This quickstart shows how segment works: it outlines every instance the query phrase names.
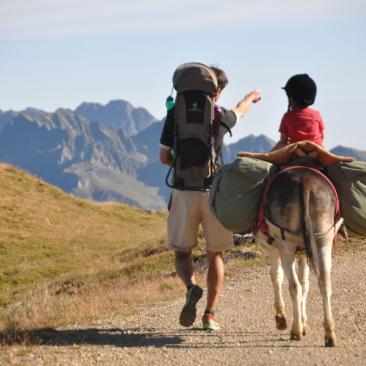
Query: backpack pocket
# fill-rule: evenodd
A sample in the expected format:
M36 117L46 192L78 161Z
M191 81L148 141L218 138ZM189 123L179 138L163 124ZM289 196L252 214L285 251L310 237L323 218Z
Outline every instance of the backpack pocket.
M193 167L202 167L207 166L210 156L211 152L209 146L201 140L196 138L187 138L179 141L179 169L187 169Z

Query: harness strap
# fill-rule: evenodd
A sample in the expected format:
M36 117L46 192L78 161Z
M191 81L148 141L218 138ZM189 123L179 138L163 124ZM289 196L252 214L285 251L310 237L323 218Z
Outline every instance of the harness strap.
M289 240L293 242L297 242L301 243L303 242L303 238L301 234L296 234L284 229L277 225L271 222L267 219L265 219L266 225L270 228L271 232L278 233L277 235L280 235L283 241ZM315 236L319 238L328 235L332 230L333 232L334 244L336 241L338 232L344 221L342 217L326 231L322 233L314 233L314 237ZM274 240L273 237L266 232L267 239L268 237L267 243L271 245Z

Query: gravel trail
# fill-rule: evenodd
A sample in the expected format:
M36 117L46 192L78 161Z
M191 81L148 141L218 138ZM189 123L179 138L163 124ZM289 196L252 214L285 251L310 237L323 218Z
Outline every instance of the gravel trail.
M333 313L336 324L337 346L333 348L323 348L322 306L315 277L312 273L308 301L308 320L310 328L308 335L301 341L289 341L289 330L279 331L275 329L272 287L267 267L245 267L239 276L226 279L217 315L222 328L220 332L210 333L199 330L201 316L205 300L201 299L195 327L183 328L177 323L183 299L160 305L134 316L124 319L116 318L99 320L88 327L76 325L63 329L45 331L42 336L43 342L48 345L3 347L0 353L0 365L7 365L167 365L358 365L366 365L366 312L365 299L366 277L366 245L356 250L338 253L334 259L332 278L333 290L332 305ZM284 292L289 324L291 324L291 305L285 281Z

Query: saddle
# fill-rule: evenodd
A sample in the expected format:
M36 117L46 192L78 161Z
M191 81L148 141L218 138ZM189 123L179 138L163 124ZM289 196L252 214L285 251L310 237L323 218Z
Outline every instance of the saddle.
M264 153L246 152L238 152L237 157L250 157L269 162L276 165L283 165L298 157L307 157L313 159L315 163L322 167L327 167L333 164L341 162L352 162L355 158L350 157L335 155L323 147L311 141L306 140L284 146L285 147L269 152Z

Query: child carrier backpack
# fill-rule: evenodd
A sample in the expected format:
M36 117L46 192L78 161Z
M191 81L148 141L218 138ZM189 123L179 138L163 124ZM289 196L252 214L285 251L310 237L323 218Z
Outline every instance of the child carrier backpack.
M185 190L208 190L212 181L212 177L215 170L216 155L215 148L215 129L213 125L214 117L214 97L218 88L218 84L216 76L213 70L204 64L198 63L184 63L175 70L173 77L173 85L177 93L174 106L174 134L173 161L166 178L166 182L169 187ZM173 170L173 175L170 182L170 176Z

